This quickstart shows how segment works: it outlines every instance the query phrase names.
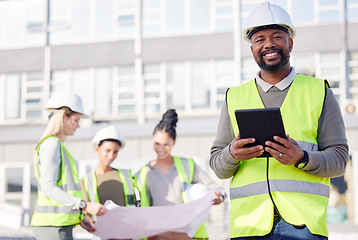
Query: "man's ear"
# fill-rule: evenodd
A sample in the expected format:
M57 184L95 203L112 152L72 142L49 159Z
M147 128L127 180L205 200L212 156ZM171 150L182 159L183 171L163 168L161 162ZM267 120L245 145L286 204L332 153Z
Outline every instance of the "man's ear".
M290 52L292 52L293 46L293 39L291 38L289 38L288 42L289 40L289 48Z
M251 44L250 47L251 53L253 53L253 48Z

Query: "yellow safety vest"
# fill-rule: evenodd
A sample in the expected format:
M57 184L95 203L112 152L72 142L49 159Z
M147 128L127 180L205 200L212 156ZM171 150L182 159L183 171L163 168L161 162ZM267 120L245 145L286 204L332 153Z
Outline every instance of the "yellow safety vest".
M178 157L173 155L174 164L178 173L179 178L183 185L182 197L184 204L188 201L185 192L186 187L191 184L193 179L195 167L195 163L191 157L187 159ZM150 205L147 193L146 180L147 173L149 168L146 164L135 177L136 185L140 193L140 197L141 207L149 207ZM205 239L209 238L209 237L205 223L202 223L197 232L195 233L194 238ZM187 161L188 164L185 167L182 161Z
M117 169L119 175L122 182L125 198L125 203L127 207L131 206L135 206L136 202L135 196L134 193L134 185L132 176L130 170L125 170ZM88 195L88 197L91 202L95 202L100 203L98 193L97 184L97 180L96 176L95 171L93 171L85 176L84 176L83 180L84 186Z
M330 190L330 179L312 175L291 165L284 165L273 158L269 158L269 183L273 199L282 218L288 223L294 225L306 225L312 234L328 236L326 221L326 211ZM266 176L267 158L255 158L240 162L237 171L232 179L230 189L230 237L261 236L268 234L271 230L273 225L274 206L269 196ZM298 142L302 149L308 151L318 151L317 138L318 121L321 114L325 97L325 82L320 79L298 74L293 82L281 107L282 116L286 133ZM254 80L227 91L227 102L228 110L235 136L239 133L234 111L238 109L255 109L264 107Z
M43 194L41 184L41 159L39 159L39 149L44 140L50 137L54 138L59 142L61 151L61 161L60 170L61 168L60 178L57 183L57 186L69 194L82 199L82 194L79 182L76 162L60 140L54 136L48 136L39 143L36 149L36 154L34 158L35 174L38 181L38 199L36 208L32 217L31 224L33 226L66 226L79 224L81 221L81 215L80 210L69 208L49 198Z

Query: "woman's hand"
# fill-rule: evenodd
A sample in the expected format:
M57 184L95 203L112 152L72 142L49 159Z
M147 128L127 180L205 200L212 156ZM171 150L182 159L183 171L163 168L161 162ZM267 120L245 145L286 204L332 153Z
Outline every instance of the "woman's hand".
M82 228L83 228L89 232L91 233L95 231L96 229L93 227L94 221L87 213L86 215L85 213L84 218L80 224Z
M101 216L105 214L107 210L102 204L94 202L86 202L86 207L83 209L90 214L97 216Z
M213 201L214 201L213 205L217 205L221 204L224 200L226 196L225 197L225 192L223 195L221 192L217 191L215 191L216 197Z

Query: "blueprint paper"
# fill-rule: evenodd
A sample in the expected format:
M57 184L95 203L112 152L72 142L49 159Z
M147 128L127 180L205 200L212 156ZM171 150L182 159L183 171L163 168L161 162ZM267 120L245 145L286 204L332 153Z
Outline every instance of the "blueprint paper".
M169 231L174 232L185 232L190 238L194 235L201 224L205 219L216 196L214 190L208 192L205 196L197 200L184 204L166 206L144 207L123 207L115 204L111 201L106 201L105 205L108 210L103 216L99 216L93 227L97 230L93 233L105 239L112 238L121 238L125 239L132 238L145 238Z

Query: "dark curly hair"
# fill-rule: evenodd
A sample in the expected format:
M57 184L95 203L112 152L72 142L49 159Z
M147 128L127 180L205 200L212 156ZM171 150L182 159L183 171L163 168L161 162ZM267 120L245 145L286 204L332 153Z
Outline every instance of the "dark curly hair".
M157 125L154 130L153 134L153 136L156 132L165 130L165 132L169 134L169 135L174 141L176 138L176 125L178 121L178 116L175 110L176 109L169 109L163 114L162 119Z

